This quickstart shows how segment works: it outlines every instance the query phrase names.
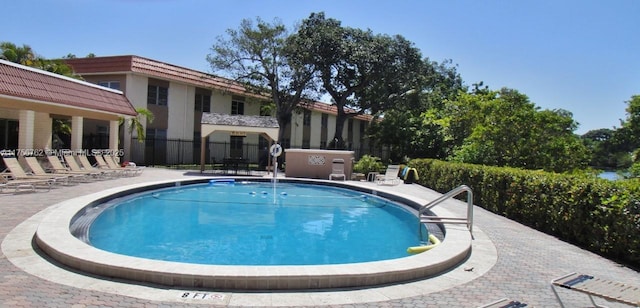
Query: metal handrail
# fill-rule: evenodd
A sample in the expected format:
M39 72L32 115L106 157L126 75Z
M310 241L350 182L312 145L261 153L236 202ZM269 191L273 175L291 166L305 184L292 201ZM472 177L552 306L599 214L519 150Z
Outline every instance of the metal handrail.
M419 212L419 218L422 219L423 217L429 219L433 219L434 222L437 221L445 223L460 223L460 221L464 222L469 230L471 234L473 234L472 230L473 226L473 193L470 187L465 185L461 185L427 204L420 207ZM449 199L454 197L464 192L468 193L467 194L467 218L451 217L429 216L423 215L425 211L426 211L448 199Z

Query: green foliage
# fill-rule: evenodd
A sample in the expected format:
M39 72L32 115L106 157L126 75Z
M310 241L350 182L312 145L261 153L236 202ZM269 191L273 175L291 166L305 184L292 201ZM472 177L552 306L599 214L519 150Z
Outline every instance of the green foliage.
M72 68L59 59L54 59L52 60L37 56L30 46L26 45L20 47L10 42L0 42L0 58L8 61L44 70L49 72L74 78L81 79L80 77L74 74Z
M633 164L628 170L629 176L633 178L640 178L640 162L635 162L637 163L633 163Z
M128 131L131 136L135 130L136 134L139 143L144 143L145 139L145 131L143 121L144 119L148 123L152 123L154 119L154 115L150 110L141 107L136 109L137 114L136 117L131 117L127 122L123 117L119 118L119 124L122 125L126 123L128 126Z
M422 66L421 53L411 42L400 36L375 35L369 30L364 30L342 26L340 21L325 17L324 13L313 13L303 21L294 38L305 43L305 56L302 61L316 68L325 91L330 95L337 110L335 134L329 146L331 148L340 148L344 146L343 133L344 123L348 118L367 112L374 114L388 109L390 102L402 101L405 93L410 93L418 82L415 77L419 75Z
M529 169L541 169L558 172L569 171L586 167L589 152L580 139L572 133L578 126L572 118L572 114L564 110L540 110L524 95L515 90L504 88L498 92L492 91L482 91L478 94L468 93L460 95L459 101L452 101L450 109L460 111L450 120L452 134L457 145L462 139L462 144L455 149L451 159L455 161L496 166L508 166Z
M218 37L216 42L212 47L207 59L214 71L221 72L228 76L245 85L246 89L261 95L269 95L273 101L275 112L280 128L279 139L283 139L286 128L290 124L293 110L305 99L312 99L316 97L316 86L314 82L315 68L301 60L308 52L305 42L296 39L296 36L290 36L285 26L278 20L269 23L258 18L254 21L245 18L238 29L228 29L226 37Z
M368 155L363 155L354 165L354 171L360 173L368 174L370 172L377 172L383 169L385 167L380 160L380 158Z
M420 176L418 183L443 193L463 184L472 188L474 195L474 204L496 213L610 258L640 267L640 180L610 181L580 174L572 175L508 168L492 167L470 164L446 162L428 159L419 159L410 161L411 166L416 168Z

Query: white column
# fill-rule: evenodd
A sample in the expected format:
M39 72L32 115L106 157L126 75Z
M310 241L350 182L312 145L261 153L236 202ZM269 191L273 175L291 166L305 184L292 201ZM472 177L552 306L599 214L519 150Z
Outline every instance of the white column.
M118 150L119 127L119 121L115 120L116 121L110 121L109 124L109 149L112 150Z
M35 121L35 112L31 110L20 110L19 119L19 134L18 147L21 149L34 149L34 135L35 129L34 125Z
M132 145L131 147L132 139L132 134L129 133L129 126L128 128L129 123L130 123L128 118L125 118L125 121L123 127L124 132L123 133L123 143L122 143L125 156L123 158L130 161L135 159L132 155Z
M82 150L83 124L83 117L79 116L73 116L72 119L71 143L71 150Z
M52 145L52 127L53 119L51 118L49 113L41 112L35 112L34 131L34 142L33 146L37 149L51 149Z

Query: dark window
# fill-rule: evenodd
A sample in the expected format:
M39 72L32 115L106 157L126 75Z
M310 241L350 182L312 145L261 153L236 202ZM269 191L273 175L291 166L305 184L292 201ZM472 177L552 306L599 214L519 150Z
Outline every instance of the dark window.
M244 113L244 102L234 101L232 101L232 105L231 114L234 115L243 115Z
M148 85L148 87L147 104L163 106L167 106L168 102L168 89L167 87L152 85Z
M0 119L0 149L16 149L18 146L18 134L19 122L14 120L6 119Z
M210 95L200 94L196 94L195 97L195 111L206 112L210 112L211 108L211 97Z
M98 82L98 85L109 88L117 90L120 90L120 82L118 81L102 81Z
M166 140L167 134L167 133L166 129L155 129L150 128L146 129L146 136L145 136L147 140L155 139L160 140Z
M231 114L234 115L244 115L244 98L239 96L233 96L232 99Z
M306 126L310 126L311 124L311 111L309 110L304 110L303 119L303 125Z

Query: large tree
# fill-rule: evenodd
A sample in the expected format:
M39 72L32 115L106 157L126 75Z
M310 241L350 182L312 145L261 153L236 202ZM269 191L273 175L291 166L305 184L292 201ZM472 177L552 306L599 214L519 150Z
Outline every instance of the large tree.
M464 139L463 144L455 151L453 159L464 162L498 166L508 166L529 169L542 169L559 172L584 168L588 160L588 151L577 135L573 133L578 124L572 119L572 114L565 110L541 110L528 100L527 96L512 89L503 88L499 91L483 91L462 95L459 100L451 102L466 111L461 117L454 120L459 128L464 126L460 119L466 119L468 128L461 129L456 133L468 134Z
M332 102L337 108L335 135L329 146L333 148L344 148L343 130L346 119L357 115L367 113L375 114L384 110L415 87L415 78L419 73L422 65L420 52L413 44L400 36L375 35L371 31L345 27L337 20L325 17L324 13L312 13L302 24L293 39L306 47L305 62L317 68L325 91L331 96Z
M414 89L397 97L392 95L394 104L384 111L379 121L374 121L370 129L372 138L377 144L386 145L391 149L391 157L393 161L398 161L405 157L411 158L422 157L445 159L451 152L451 141L447 129L446 118L450 114L445 114L443 107L446 101L456 98L459 92L464 89L461 78L456 69L449 60L438 63L425 58L421 66L422 71L414 77Z
M212 47L210 53L207 58L213 70L220 72L246 85L249 90L258 94L270 96L275 106L277 119L280 126L279 140L282 140L287 126L291 123L292 113L305 99L314 97L313 85L314 67L299 60L305 55L305 47L287 39L289 35L285 26L278 20L269 23L258 18L254 21L245 18L238 29L228 29L226 37L220 36Z
M20 47L13 43L9 42L0 42L0 59L2 59L27 66L32 66L37 56L29 45L24 44Z

